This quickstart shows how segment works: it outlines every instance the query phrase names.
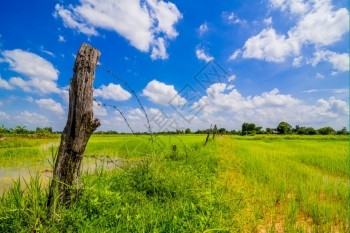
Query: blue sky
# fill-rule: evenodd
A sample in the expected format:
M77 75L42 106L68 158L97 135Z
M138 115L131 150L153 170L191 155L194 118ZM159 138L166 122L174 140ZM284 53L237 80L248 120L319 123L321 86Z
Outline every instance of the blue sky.
M103 68L110 70L128 83L135 92L147 113L153 132L189 127L193 130L208 128L212 124L229 129L240 129L243 122L252 122L263 127L276 127L279 122L286 121L293 125L319 127L330 126L336 129L348 127L349 115L349 7L346 0L271 0L249 1L197 1L123 0L31 1L14 0L4 2L0 9L0 122L7 127L25 126L29 129L51 126L56 130L62 130L66 122L68 107L68 90L76 53L83 42L87 42L101 51L99 62L102 68L97 68L93 94L99 102L118 107L123 116L114 108L95 105L94 114L103 123L98 130L112 130L131 132L124 121L123 115L134 131L147 131L147 122L138 102L128 86L108 73Z

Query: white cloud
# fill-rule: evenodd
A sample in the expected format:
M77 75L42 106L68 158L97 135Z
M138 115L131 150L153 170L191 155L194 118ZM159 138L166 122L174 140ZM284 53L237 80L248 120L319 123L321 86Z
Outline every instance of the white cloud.
M88 24L78 22L78 18L79 17L74 14L75 9L72 9L72 6L70 6L70 9L64 9L64 7L56 3L55 8L54 17L61 17L63 20L64 26L70 28L75 29L79 32L83 33L87 35L92 36L92 35L97 36L98 32L92 26L86 25Z
M9 64L11 70L12 70L27 77L30 80L24 80L23 78L17 77L10 78L9 83L13 85L21 88L26 91L30 91L34 90L39 91L42 93L57 93L61 91L57 88L56 81L58 78L58 72L50 62L39 56L33 53L21 50L22 49L16 49L14 50L6 50L2 52L3 59L1 59L1 62L5 62Z
M302 57L304 56L298 56L300 57L295 57L293 60L293 66L298 67L300 67L304 58Z
M9 90L13 89L13 88L9 82L5 80L0 77L0 88L3 88Z
M10 119L10 115L8 115L8 114L4 112L0 112L0 119L1 121L8 120Z
M205 21L205 23L201 24L198 29L199 34L202 35L208 31L209 29L208 25Z
M58 41L61 42L66 42L66 39L63 37L65 36L59 35Z
M339 115L348 115L349 113L349 107L347 103L345 101L339 100L332 96L327 100L326 100L322 98L317 101L317 114L321 116L326 116L332 118L334 118L338 116Z
M145 115L144 114L139 108L134 108L136 109L129 110L127 117L128 119L133 120L137 120L137 121L145 119Z
M60 103L57 102L50 98L46 99L40 99L35 101L39 106L40 108L48 110L58 115L63 115L64 113L64 111Z
M174 3L169 2L165 2L161 0L147 0L141 3L137 0L121 1L108 0L103 2L96 0L80 0L80 5L74 7L71 5L67 8L56 3L54 16L62 18L65 27L74 29L89 36L98 36L97 28L113 31L119 34L128 40L132 46L142 51L147 53L151 47L152 53L152 58L163 59L167 59L164 40L176 38L178 33L174 27L177 22L183 17Z
M48 118L42 115L36 113L25 111L23 112L22 112L13 116L12 118L13 118L17 125L22 125L27 127L28 128L42 127L51 126L53 122L48 119Z
M44 48L44 46L41 46L40 48L41 52L45 53L53 57L55 57L55 54L52 52Z
M35 101L34 100L33 97L29 96L28 96L23 99L31 103Z
M271 17L264 19L264 23L268 26L270 26L272 23L273 22L272 17Z
M161 0L147 0L147 4L149 5L150 15L152 20L156 20L158 21L156 26L155 32L159 32L164 33L167 37L172 38L173 38L177 37L178 33L174 28L174 24L178 22L178 20L182 18L182 15L179 11L175 4L174 4L170 2L165 2Z
M69 104L69 87L65 87L67 88L62 89L60 95L61 97L64 101L64 103Z
M316 66L319 62L324 61L326 61L332 64L333 68L337 71L343 72L349 70L349 54L347 53L340 54L327 50L319 50L314 53L314 57L309 61L307 62L309 63L313 66Z
M107 111L106 108L105 108L94 101L93 104L93 111L95 116L105 116L107 115Z
M309 4L303 0L270 0L270 5L274 8L279 8L283 11L287 10L288 9L291 13L298 14L302 14L306 12L309 8Z
M235 80L236 79L236 75L230 75L228 78L228 82L231 82Z
M332 65L335 70L344 72L345 71L349 71L349 55L348 53L338 54L334 52L330 52L328 58L328 60Z
M243 97L238 91L223 83L217 83L210 86L206 91L207 95L203 96L200 100L194 103L192 107L198 107L205 102L205 106L196 119L190 125L202 124L206 121L213 122L220 124L227 128L229 127L238 128L245 122L253 122L264 127L276 127L279 122L286 121L293 125L301 125L317 127L322 127L328 125L337 128L349 125L347 121L349 113L349 108L347 102L331 97L328 100L320 99L314 104L309 105L289 94L282 94L276 88L268 92L265 92L259 95Z
M291 28L288 33L290 38L294 38L298 40L300 44L304 44L308 43L317 45L322 46L329 45L340 40L343 34L349 31L349 15L347 9L343 8L334 11L330 1L324 0L326 1L315 1L316 3L307 14L305 14L295 27Z
M246 20L243 20L238 17L234 12L223 12L222 15L223 19L227 22L229 23L236 24L246 23Z
M275 62L283 62L288 55L295 54L299 54L299 47L290 40L283 35L278 35L273 28L263 29L259 34L248 39L244 44L242 58L254 58L262 60L270 61Z
M200 60L204 60L202 61L208 62L214 59L213 57L207 54L203 48L201 48L197 47L195 53L196 51L196 57Z
M173 85L168 85L164 83L160 82L156 80L151 80L147 85L142 91L142 95L148 97L149 100L154 103L166 106L169 105L169 102L175 103L178 105L182 105L186 103L185 99L181 97L175 89Z
M301 58L300 53L303 46L312 45L318 49L332 44L340 40L343 35L349 31L349 11L345 8L335 9L330 0L316 0L312 1L294 0L269 0L271 7L275 9L279 9L283 11L289 11L297 21L295 25L289 29L286 35L276 33L275 29L271 28L263 29L258 35L248 38L243 47L243 58L252 58L274 62L284 62L286 58L296 56L293 61L293 66L297 67L301 65ZM329 57L326 61L330 62L337 71L345 71L349 69L348 60L342 53L342 56L338 56ZM237 50L229 59L236 59L239 50Z
M158 40L154 42L152 50L151 57L153 60L160 59L167 59L168 57L168 55L166 51L165 40L162 38L158 38Z
M304 93L309 93L324 92L328 92L339 93L337 94L341 93L345 93L349 92L349 90L344 88L341 88L337 89L312 89L304 91Z
M320 73L316 73L316 78L321 79L325 78L324 77L324 75Z
M94 96L101 97L104 99L108 99L118 101L122 101L127 100L131 98L131 94L127 91L122 88L119 84L117 85L111 83L107 86L103 85L99 88L94 90Z
M235 51L229 58L229 60L235 60L240 54L241 56L242 50L240 49L239 49L235 50Z

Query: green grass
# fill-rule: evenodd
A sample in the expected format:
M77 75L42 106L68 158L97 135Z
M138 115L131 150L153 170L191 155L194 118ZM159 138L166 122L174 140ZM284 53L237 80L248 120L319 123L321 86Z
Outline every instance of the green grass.
M123 169L101 167L90 173L83 172L80 179L83 185L79 192L77 201L67 209L58 208L52 217L47 217L46 199L47 195L47 186L41 182L39 175L33 175L28 183L18 181L14 183L12 188L0 198L0 232L186 232L348 232L349 228L347 204L349 199L348 188L348 153L349 143L347 137L295 136L274 136L234 137L222 136L204 146L205 135L157 136L152 144L148 136L112 135L92 135L86 150L87 155L118 157L131 162L124 164ZM13 159L26 157L20 149L27 148L40 148L40 143L36 142L30 147L30 139L26 147L18 147L18 152L10 155ZM171 150L173 145L177 147L176 151ZM29 158L35 158L35 152Z

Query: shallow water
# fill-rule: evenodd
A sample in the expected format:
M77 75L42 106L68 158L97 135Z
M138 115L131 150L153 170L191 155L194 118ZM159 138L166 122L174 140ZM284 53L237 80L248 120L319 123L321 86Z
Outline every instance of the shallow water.
M0 167L0 194L6 191L12 185L14 181L20 179L22 187L25 187L26 183L30 180L30 178L38 174L43 185L47 185L51 176L52 178L52 167L49 162L51 159L51 155L49 155L42 159L24 163L22 163L16 166L6 167ZM83 159L81 171L84 172L92 172L99 168L109 169L116 168L121 168L126 162L126 160L118 158L102 157L85 157Z

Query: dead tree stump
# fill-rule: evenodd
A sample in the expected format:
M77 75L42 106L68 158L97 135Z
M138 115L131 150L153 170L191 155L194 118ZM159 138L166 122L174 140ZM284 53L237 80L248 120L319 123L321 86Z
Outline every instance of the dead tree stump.
M85 148L92 133L100 125L100 121L93 117L93 83L95 74L95 70L100 54L98 50L85 43L81 45L77 55L73 70L73 77L70 82L69 97L69 110L67 122L61 137L61 141L58 152L49 192L48 203L50 207L57 204L64 205L69 205L78 185L78 177Z

